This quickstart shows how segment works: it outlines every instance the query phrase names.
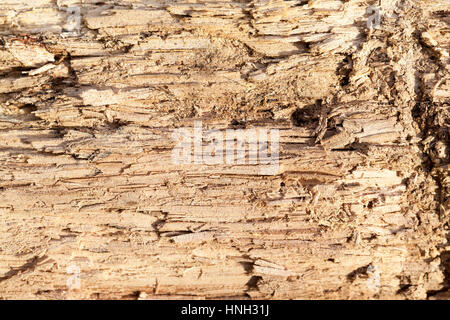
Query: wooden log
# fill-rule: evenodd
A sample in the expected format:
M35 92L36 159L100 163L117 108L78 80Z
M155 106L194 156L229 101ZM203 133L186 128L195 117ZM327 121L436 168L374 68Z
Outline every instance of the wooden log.
M449 299L450 250L448 229L450 204L449 153L450 57L449 15L450 3L446 0L413 1L319 0L228 0L216 1L144 0L138 1L6 0L0 6L0 299L156 299L167 298L224 299ZM174 152L183 147L173 136L181 132L195 140L195 129L201 132L200 149L192 144L192 161L174 162ZM215 129L221 160L212 164L205 161L207 131ZM260 160L264 133L272 140L264 146L273 151L278 148L275 171ZM242 145L229 144L230 134L249 139ZM242 161L226 162L226 157L235 151Z

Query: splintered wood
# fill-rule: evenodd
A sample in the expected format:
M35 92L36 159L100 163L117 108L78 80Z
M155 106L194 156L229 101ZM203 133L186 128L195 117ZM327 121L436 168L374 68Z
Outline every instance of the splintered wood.
M449 0L309 0L140 0L5 0L0 5L0 299L76 299L179 298L216 299L450 299L449 193L450 7ZM203 132L214 130L225 159L230 147L225 133L232 129L239 133L279 131L277 172L262 174L259 164L248 162L173 162L174 133L181 129L193 133L200 120ZM254 156L241 145L235 151L250 159Z

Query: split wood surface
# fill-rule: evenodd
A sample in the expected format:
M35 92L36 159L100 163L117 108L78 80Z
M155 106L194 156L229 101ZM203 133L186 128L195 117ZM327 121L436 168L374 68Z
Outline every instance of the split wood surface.
M448 241L450 199L449 157L450 89L450 2L446 0L288 0L103 0L3 0L0 4L0 299L223 299L449 299L450 247ZM174 164L171 158L175 128L191 128L201 119L204 129L280 129L280 167L277 175L261 175L256 164ZM72 35L66 31L71 7L80 8L80 29ZM371 6L381 9L380 28L367 28ZM79 270L80 288L68 288L68 280L78 275L72 270Z

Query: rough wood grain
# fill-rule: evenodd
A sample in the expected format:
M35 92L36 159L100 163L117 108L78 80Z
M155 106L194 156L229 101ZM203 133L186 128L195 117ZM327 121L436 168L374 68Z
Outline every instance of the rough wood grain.
M446 0L411 1L319 0L184 0L100 1L91 0L3 0L0 9L0 298L53 299L149 299L172 298L217 299L221 298L254 299L442 299L449 298L450 246L448 242L450 180L449 176L450 34L450 3ZM277 175L261 175L256 165L175 164L171 161L173 129L192 126L200 119L206 129L280 129L280 167ZM80 7L81 27L78 34L67 34L68 7ZM380 29L367 29L368 6L381 7L382 16ZM81 287L73 290L67 287L69 266L77 266L81 272Z

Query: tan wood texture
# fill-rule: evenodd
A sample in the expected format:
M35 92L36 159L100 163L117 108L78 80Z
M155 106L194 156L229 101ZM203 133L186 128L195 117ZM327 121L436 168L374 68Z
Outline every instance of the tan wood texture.
M446 0L345 0L118 0L3 0L0 4L0 299L186 299L442 299L449 298L450 246L448 240L450 199L449 157L450 51L450 2ZM261 175L257 164L175 164L170 157L176 142L171 138L175 128L192 128L200 119L205 130L279 129L279 171L274 175ZM67 286L79 272L80 288ZM368 26L379 8L380 24Z

